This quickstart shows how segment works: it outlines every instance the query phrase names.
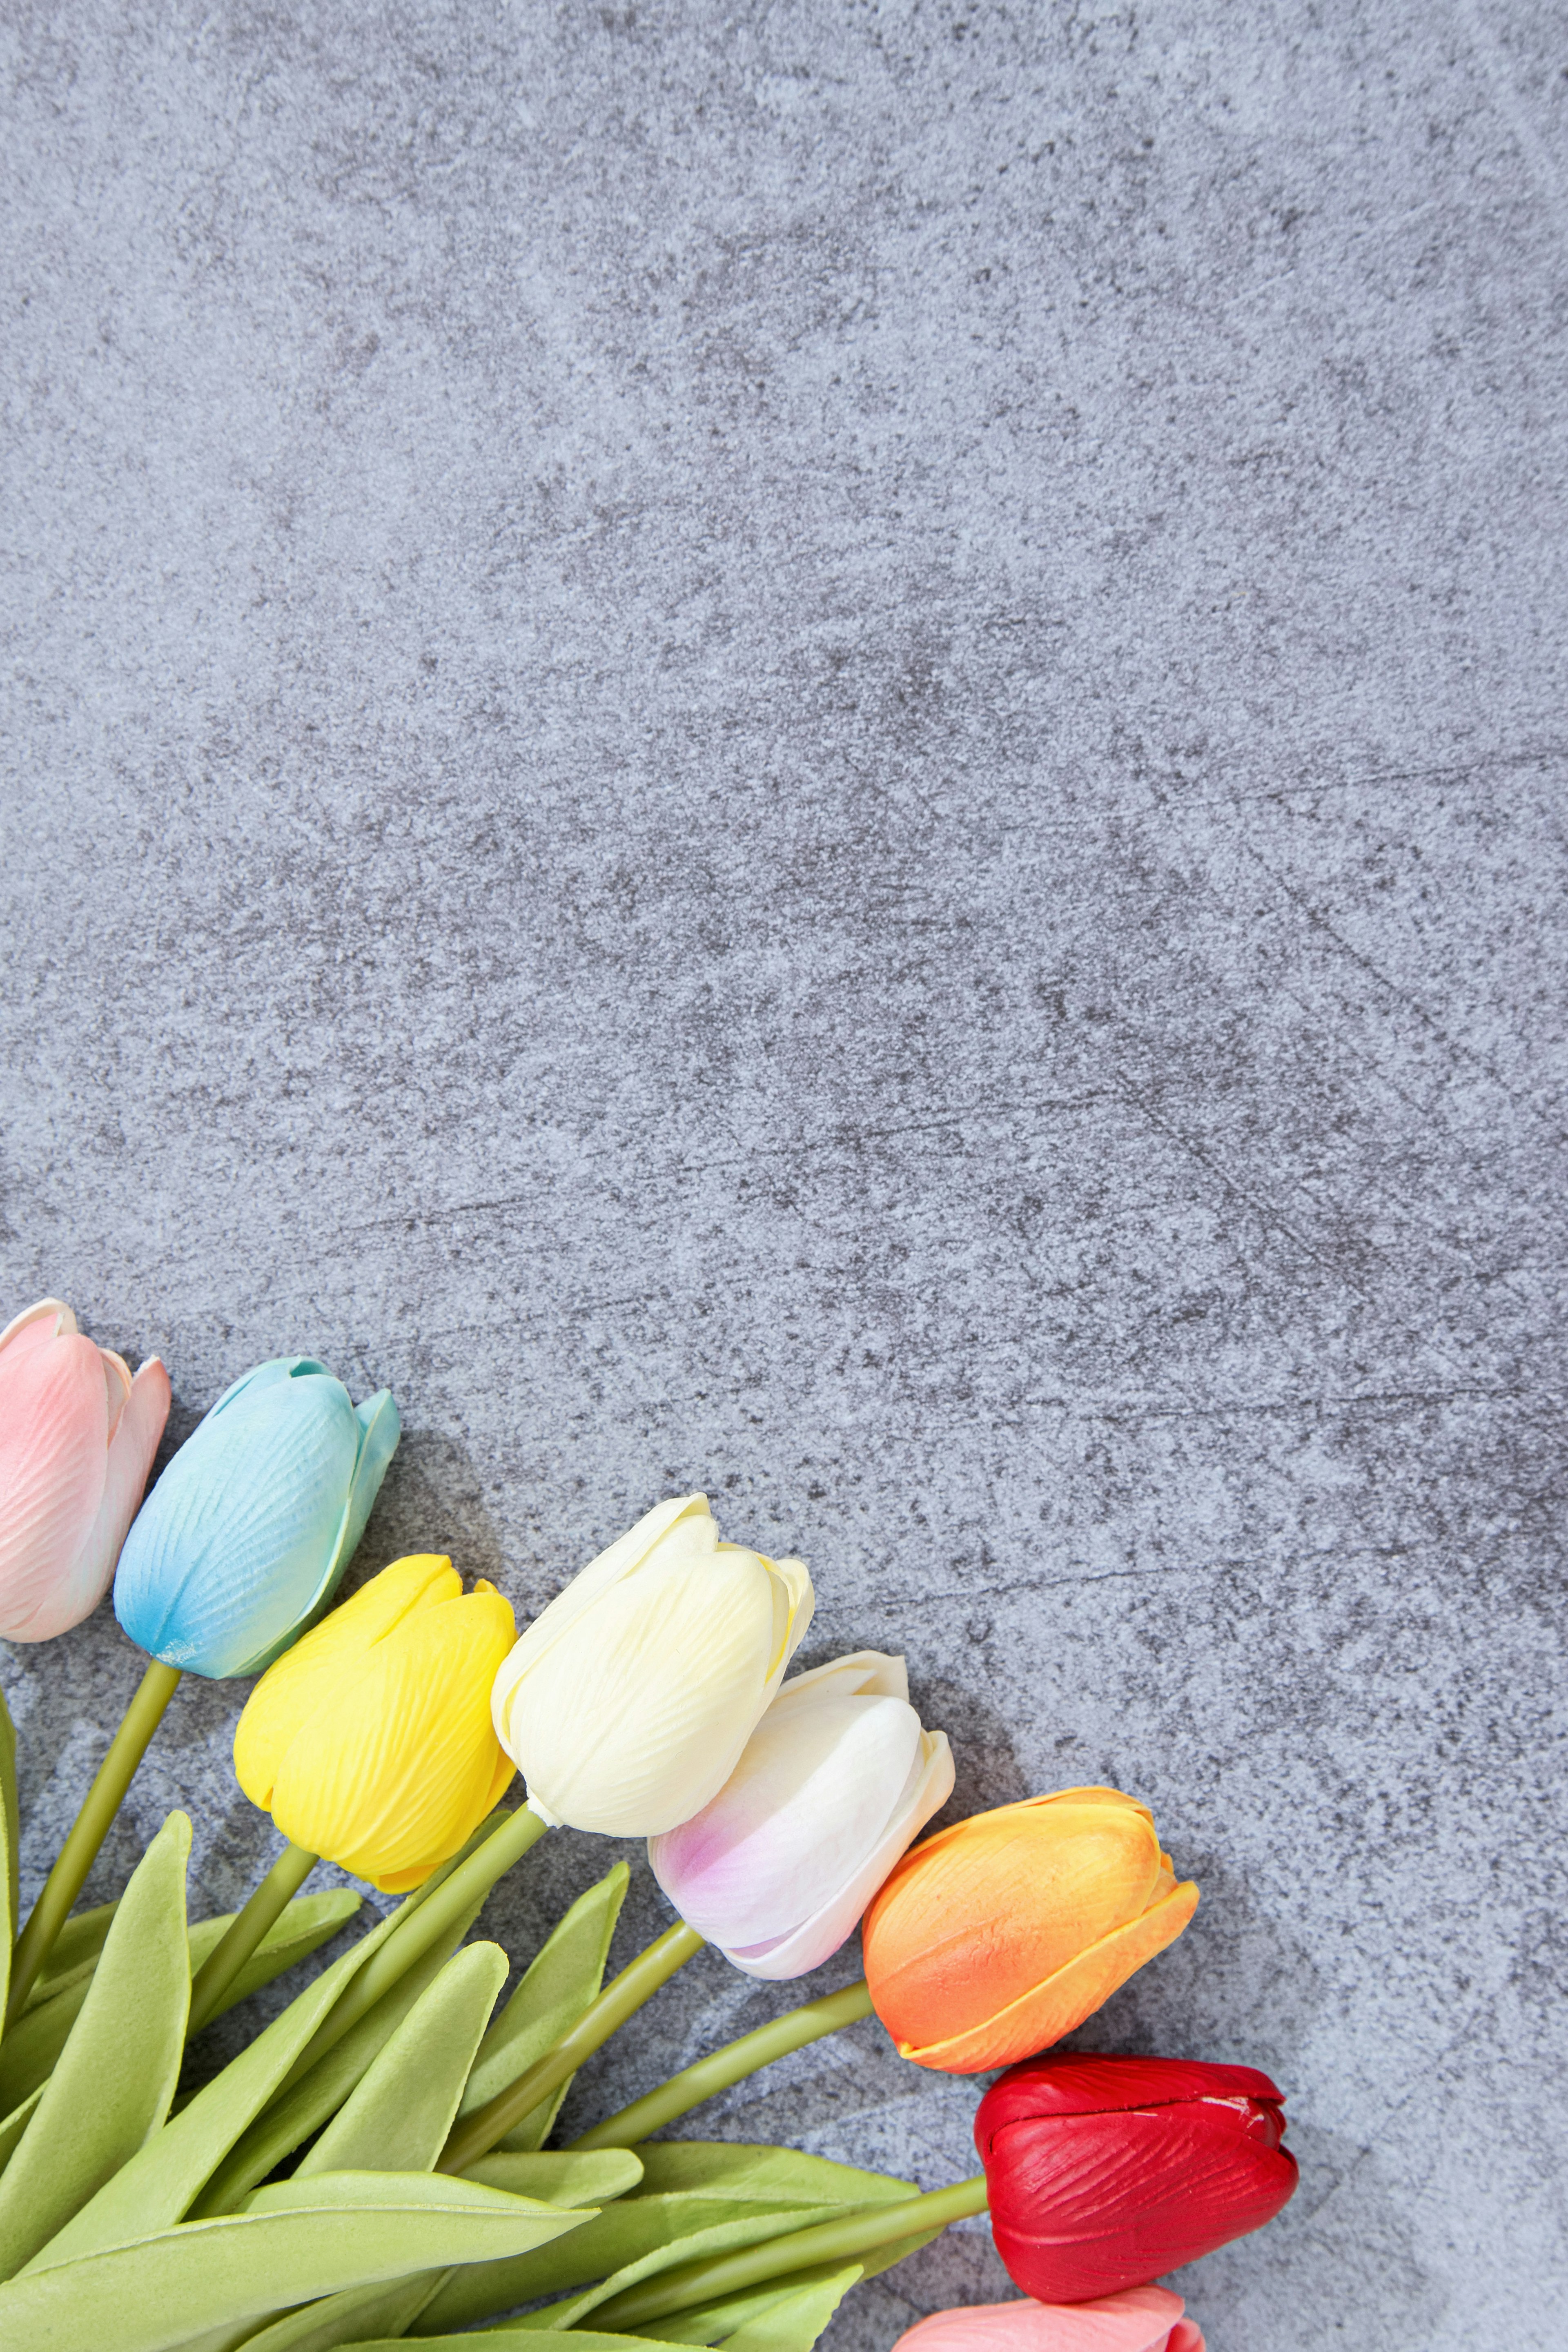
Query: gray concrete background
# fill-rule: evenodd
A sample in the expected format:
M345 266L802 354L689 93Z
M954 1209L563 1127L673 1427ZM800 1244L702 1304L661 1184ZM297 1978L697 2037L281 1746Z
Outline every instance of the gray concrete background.
M358 1565L442 1547L529 1610L661 1493L706 1486L733 1534L809 1557L820 1598L805 1664L865 1643L897 1648L959 1756L958 1811L1086 1779L1138 1790L1205 1897L1188 1937L1107 2007L1087 2042L1259 2063L1287 2086L1303 2187L1279 2222L1180 2279L1214 2352L1527 2352L1561 2342L1560 1829L1564 712L1564 20L1529 0L1296 5L802 5L26 6L5 7L5 1310L57 1290L105 1343L168 1360L180 1431L251 1360L301 1349L398 1395L408 1431ZM798 2060L689 2127L787 2137L938 2184L969 2170L973 2088L905 2068L868 2026ZM34 1883L139 1672L107 1612L52 1648L0 1655L20 1729ZM111 1892L168 1803L192 1806L203 1898L232 1902L272 1846L227 1771L239 1688L185 1686L93 1885ZM586 2117L790 2000L699 1961L574 2095ZM832 2352L883 2352L917 2313L1009 2290L978 2225L851 2299ZM491 1908L522 1954L610 1850L558 1837ZM640 1869L616 1958L660 1916Z

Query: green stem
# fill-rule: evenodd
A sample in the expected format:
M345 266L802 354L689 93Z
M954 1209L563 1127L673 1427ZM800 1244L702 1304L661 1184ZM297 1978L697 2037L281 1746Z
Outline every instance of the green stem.
M873 2006L864 1979L844 1990L822 1997L774 2020L680 2071L665 2084L581 2135L570 2144L574 2150L634 2147L673 2119L778 2058L871 2014Z
M700 2306L818 2263L845 2262L986 2210L987 2186L984 2173L949 2188L802 2230L730 2254L720 2254L682 2264L627 2288L595 2308L591 2315L595 2332L631 2332L674 2313Z
M573 2029L540 2060L495 2097L465 2119L450 2136L436 2169L457 2174L483 2156L567 2080L585 2060L681 1966L704 1947L704 1937L680 1921L636 1958L596 1998Z
M510 1815L427 1897L407 1911L388 1938L353 1977L343 1993L273 2095L273 2105L311 2069L450 1927L544 1834L546 1823L524 1805Z
M318 1856L290 1843L272 1866L197 1972L193 1982L186 2039L194 2037L214 2014L236 1978L277 1922L317 1862Z
M182 1677L179 1669L151 1660L15 1948L5 2022L17 2017L82 1887L150 1741Z

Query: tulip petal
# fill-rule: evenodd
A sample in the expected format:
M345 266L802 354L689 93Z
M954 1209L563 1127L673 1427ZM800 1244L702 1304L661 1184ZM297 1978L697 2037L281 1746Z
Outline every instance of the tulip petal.
M924 1824L946 1802L954 1784L954 1763L945 1733L921 1734L921 1752L910 1787L879 1842L853 1875L795 1929L763 1951L745 1952L721 1946L725 1957L742 1972L759 1980L790 1980L821 1965L854 1931L867 1907L901 1853Z
M1141 2286L1089 2302L1074 2305L1047 2304L1032 2299L996 2305L966 2306L936 2314L912 2326L899 2339L894 2352L1203 2352L1202 2336L1183 2318L1183 2297L1156 2286Z
M892 1698L837 1696L827 1690L816 1703L764 1713L724 1787L700 1812L649 1844L654 1873L683 1917L709 1940L723 1948L756 1946L789 1932L817 1907L822 1891L840 1885L877 1842L910 1782L921 1753L920 1719L907 1703Z
M303 1372L269 1379L265 1366L221 1401L165 1469L132 1527L121 1557L114 1600L120 1622L132 1640L163 1663L214 1678L246 1673L310 1614L340 1527L362 1434L345 1389L331 1375Z
M146 1360L130 1383L128 1399L110 1443L103 1495L94 1523L69 1580L73 1612L65 1622L75 1624L96 1608L107 1590L128 1530L139 1505L167 1418L171 1399L169 1377L159 1358Z
M1188 2101L1168 2105L1010 2125L995 2136L986 2168L994 2243L1012 2278L1026 2292L1049 2301L1075 2302L1114 2292L1178 2268L1270 2221L1295 2190L1299 2170L1289 2152L1250 2137L1243 2119L1215 2101Z
M489 1687L516 1631L510 1606L499 1593L483 1587L473 1594L413 1610L366 1654L355 1677L297 1731L278 1770L270 1805L276 1824L292 1841L384 1887L417 1884L464 1843L489 1809L497 1746L489 1717Z
M89 1339L70 1332L31 1342L27 1330L49 1328L40 1317L0 1356L0 1636L21 1642L47 1639L77 1622L86 1608L72 1610L69 1576L87 1544L103 1495L108 1462L108 1400L102 1355Z
M772 1694L771 1655L777 1648L773 1568L758 1555L682 1543L620 1580L545 1651L547 1672L535 1656L518 1661L543 1618L521 1641L497 1683L497 1726L529 1787L561 1821L611 1835L658 1834L691 1816L721 1788Z
M247 1797L265 1810L270 1810L277 1776L288 1749L300 1730L330 1711L340 1690L357 1674L367 1654L414 1612L458 1598L462 1581L445 1555L410 1555L393 1562L305 1634L273 1664L250 1696L235 1731L234 1756L237 1777Z
M983 2162L988 2158L988 2138L1010 2124L1199 2100L1239 2101L1279 2107L1285 2095L1265 2072L1245 2065L1136 2055L1055 2051L1013 2066L985 2095L976 2119L976 2142Z
M774 1717L795 1706L814 1704L823 1695L889 1696L909 1702L907 1664L901 1655L861 1650L784 1680L768 1711Z
M526 1629L508 1664L514 1681L531 1669L601 1597L625 1577L635 1572L656 1547L682 1523L681 1553L700 1557L717 1549L718 1534L705 1495L696 1494L665 1501L653 1508L577 1573Z
M1013 2002L971 2030L921 2050L900 2043L900 2054L917 2063L948 2073L975 2073L1010 2064L1053 2044L1097 2011L1124 1981L1181 1935L1198 1905L1199 1890L1194 1882L1184 1882L1137 1918L1111 1932Z
M47 1297L19 1312L0 1332L0 1351L26 1352L53 1338L77 1334L79 1327L74 1312L65 1302Z
M389 1390L383 1390L353 1410L360 1433L353 1477L340 1523L309 1603L296 1622L236 1670L240 1675L262 1674L290 1647L300 1623L310 1623L329 1603L358 1547L387 1467L401 1436L401 1420Z
M1118 1790L1074 1789L995 1810L953 1825L904 1855L868 1910L865 1927L866 1974L881 2021L904 2053L943 2051L921 2061L952 2071L978 2071L1040 2048L1049 2033L1004 2044L994 2056L973 2053L992 2049L998 2016L1027 2033L1019 2017L1062 1972L1156 1907L1173 1889L1148 1809ZM1068 1978L1057 1990L1069 1997L1076 1979Z
M316 1360L301 1358L287 1358L268 1360L251 1369L234 1381L219 1397L204 1418L207 1422L230 1410L238 1399L297 1378L321 1376L332 1378L329 1368Z

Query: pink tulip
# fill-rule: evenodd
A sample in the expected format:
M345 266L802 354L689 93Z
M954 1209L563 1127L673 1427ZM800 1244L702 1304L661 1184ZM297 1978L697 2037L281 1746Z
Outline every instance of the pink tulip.
M1205 2339L1194 2323L1184 2317L1184 2299L1168 2290L1147 2284L1073 2305L1052 2305L1028 2300L957 2308L932 2315L900 2336L894 2352L1205 2352Z
M47 1298L17 1316L0 1334L0 1635L16 1643L48 1640L79 1622L96 1607L107 1589L146 1481L171 1403L170 1382L161 1360L150 1358L132 1379L124 1360L79 1335L71 1308Z

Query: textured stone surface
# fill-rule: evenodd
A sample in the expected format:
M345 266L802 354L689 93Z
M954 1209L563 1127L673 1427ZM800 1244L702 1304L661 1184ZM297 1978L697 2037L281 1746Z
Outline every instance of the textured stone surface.
M359 1563L442 1547L529 1610L660 1493L705 1486L734 1533L810 1558L821 1599L806 1656L894 1645L959 1752L958 1811L1085 1779L1141 1791L1205 1899L1187 1938L1109 2005L1087 2041L1258 2062L1287 2085L1304 2186L1280 2222L1181 2279L1215 2352L1530 2352L1560 2342L1563 2097L1542 2095L1563 1970L1560 1777L1564 780L1564 104L1560 20L1529 0L1241 6L750 5L81 5L5 11L5 1309L54 1289L106 1343L170 1362L180 1432L252 1360L302 1349L399 1395L408 1432ZM973 2086L918 2075L865 2026L776 2071L688 2128L786 2135L936 2184L969 2170ZM49 1650L0 1655L23 1735L29 1881L36 1885L139 1668L107 1612ZM186 1685L92 1884L111 1892L168 1803L192 1806L204 1897L234 1900L271 1847L226 1760L239 1690ZM574 2095L584 2118L789 2000L700 1960ZM835 2352L883 2352L916 2312L1007 2289L978 2224L851 2299ZM491 1907L518 1950L608 1861L604 1842L556 1838ZM617 1955L661 1916L640 1864Z

